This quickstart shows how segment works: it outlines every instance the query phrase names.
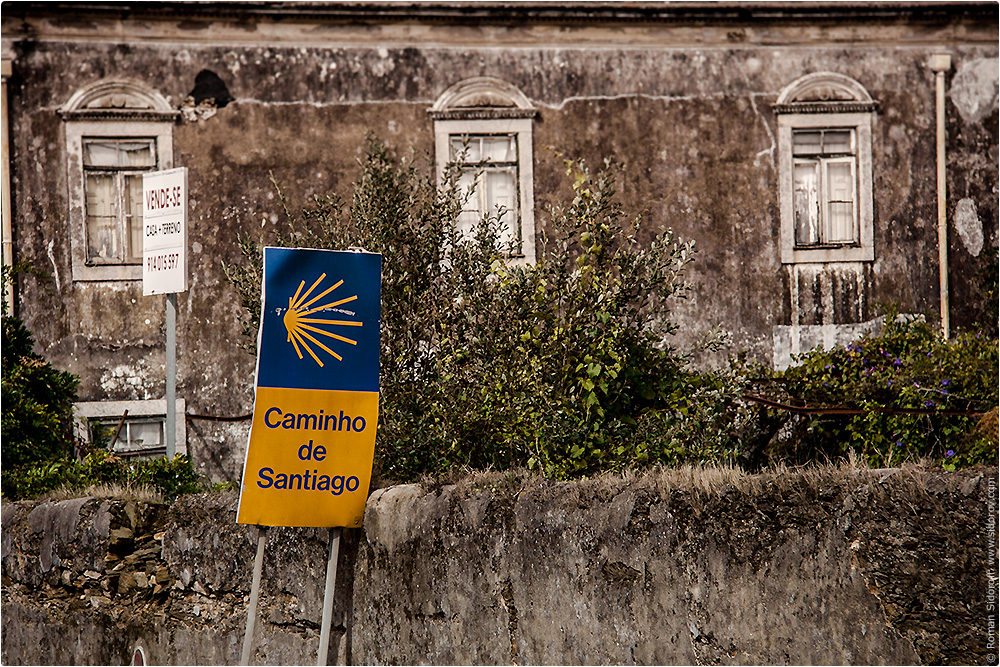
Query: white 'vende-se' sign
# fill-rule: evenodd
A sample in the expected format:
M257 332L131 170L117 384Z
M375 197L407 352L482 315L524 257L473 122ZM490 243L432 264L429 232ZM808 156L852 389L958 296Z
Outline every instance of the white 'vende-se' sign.
M143 177L143 295L150 295L183 292L187 290L187 169L183 167L164 171L145 173Z

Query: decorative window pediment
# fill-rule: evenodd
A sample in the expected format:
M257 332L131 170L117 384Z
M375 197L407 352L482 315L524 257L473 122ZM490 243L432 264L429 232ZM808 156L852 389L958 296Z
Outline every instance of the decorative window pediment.
M877 104L860 83L846 76L831 72L820 72L803 76L785 87L772 108L776 114L800 113L846 113L873 112L877 110Z
M478 77L463 81L446 90L438 99L428 112L433 120L478 119L533 118L537 115L537 111L522 92L510 84L502 80L490 77Z
M155 121L172 121L179 116L179 112L171 107L161 95L140 83L128 80L112 79L93 84L75 93L59 112L61 117L65 120L133 119Z

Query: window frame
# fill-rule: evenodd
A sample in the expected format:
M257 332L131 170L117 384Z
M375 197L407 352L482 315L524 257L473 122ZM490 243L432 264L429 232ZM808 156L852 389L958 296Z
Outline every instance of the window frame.
M78 402L74 404L74 424L77 437L86 442L90 442L90 423L97 421L110 423L120 419L123 413L128 410L126 422L145 423L159 419L163 425L162 435L163 439L162 444L154 448L148 448L148 452L142 449L135 450L115 449L116 454L126 457L151 456L162 456L165 451L167 400L162 398L148 400L104 401L92 401ZM175 398L175 454L187 454L186 425L186 401L182 398Z
M158 162L157 144L155 138L143 137L86 137L82 138L82 149L85 156L87 144L93 142L109 141L117 143L140 142L148 143L152 149L153 165L142 167L100 166L87 165L84 158L84 205L86 262L88 266L129 265L141 265L142 261L141 247L138 256L131 253L132 247L130 217L137 215L128 208L128 176L135 177L156 170ZM122 257L110 260L90 257L90 236L91 232L90 213L87 209L90 195L89 188L89 178L96 175L110 176L113 180L112 193L114 197L113 215L116 232L121 241ZM142 211L138 214L141 222Z
M873 229L871 130L871 113L846 113L792 114L778 116L778 128L781 228L781 263L794 263L854 261L874 261ZM851 243L822 243L801 246L797 241L794 202L794 169L797 159L793 152L793 133L802 130L846 130L853 130L855 143L854 170L856 241ZM821 174L821 180L826 181L825 174Z
M513 173L515 208L504 211L514 214L514 232L519 250L511 257L519 259L524 257L523 226L521 222L520 182L520 146L517 133L495 134L480 134L449 135L449 160L446 164L446 168L455 165L460 165L462 176L470 174L474 177L473 190L470 194L470 199L478 198L478 209L481 218L486 213L496 212L496 206L489 206L488 195L485 191L485 178L487 173ZM455 160L452 152L454 140L459 139L465 143L474 138L482 140L496 137L513 138L516 154L513 160L499 161L492 161L484 159L460 163ZM468 212L463 208L462 213Z
M70 197L69 222L71 230L72 272L74 281L128 280L142 280L142 262L132 263L126 259L120 263L91 262L88 258L88 228L86 194L86 178L89 170L84 165L84 146L86 141L98 139L131 140L153 140L155 154L154 167L141 171L155 171L173 168L172 125L159 122L136 121L114 122L100 121L84 122L66 122Z
M878 106L861 84L847 76L832 72L818 72L800 77L784 88L772 108L777 118L777 132L780 232L780 261L784 264L874 261L874 225L872 135ZM793 136L795 132L810 130L852 130L854 143L856 242L848 244L834 243L810 245L799 245L796 238L794 169L796 161L794 153Z
M451 141L453 137L470 136L515 136L517 148L517 174L516 185L518 193L518 217L520 237L520 253L513 255L511 260L529 263L535 262L535 237L532 159L533 152L532 137L533 121L529 118L435 120L435 151L439 182L443 181L447 167L451 162ZM475 169L479 163L469 163L469 169Z
M859 245L860 240L858 194L857 143L854 128L822 128L818 130L793 130L792 137L793 148L792 167L794 216L798 215L798 207L794 205L797 194L797 172L801 166L808 166L813 168L817 183L816 232L816 241L805 243L800 240L800 230L799 219L795 219L795 249L840 248ZM828 132L850 132L850 149L846 151L826 151L821 148L818 152L800 152L795 150L795 134L816 131L822 134ZM851 234L849 240L833 240L830 205L834 203L849 203L851 207ZM851 195L850 200L835 200L831 191L829 169L833 164L846 164L850 167Z
M163 97L143 84L134 81L113 79L99 81L76 92L58 113L64 122L66 149L68 210L72 279L76 282L142 280L142 263L104 263L88 261L87 232L86 171L84 163L84 142L91 139L150 140L154 142L155 166L145 171L173 169L173 127L180 115Z
M505 81L491 77L477 77L461 81L444 91L428 112L434 123L435 147L435 159L439 184L444 181L448 165L452 163L451 154L451 137L466 136L515 135L517 148L517 176L516 180L520 243L520 253L509 258L512 263L534 264L536 236L534 212L533 136L534 118L538 113L521 91Z

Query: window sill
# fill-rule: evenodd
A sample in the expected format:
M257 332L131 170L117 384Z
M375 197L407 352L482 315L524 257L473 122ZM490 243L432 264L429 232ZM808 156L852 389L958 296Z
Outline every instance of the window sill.
M72 275L74 282L119 281L142 281L142 264L96 264L74 263Z
M782 254L782 264L811 263L856 262L869 262L874 261L874 248L870 246L829 246L792 248Z

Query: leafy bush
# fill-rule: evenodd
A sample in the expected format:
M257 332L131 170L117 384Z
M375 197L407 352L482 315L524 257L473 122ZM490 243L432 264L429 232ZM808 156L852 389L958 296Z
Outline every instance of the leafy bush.
M19 318L7 314L5 301L2 318L2 421L2 489L7 492L10 475L19 468L34 464L50 464L68 457L72 451L72 412L79 380L70 373L59 371L33 351L34 342L31 334ZM5 285L10 278L10 268L4 266L1 283Z
M197 493L205 490L205 485L199 475L194 469L190 458L185 455L176 455L173 459L157 458L135 462L128 466L126 482L134 486L139 485L155 489L161 493L169 500L185 494Z
M412 159L400 161L372 138L350 206L335 195L315 197L309 207L295 213L281 197L288 228L267 241L283 246L340 249L355 246L383 254L381 396L375 467L383 476L407 481L460 466L500 469L524 466L562 479L622 468L687 462L736 461L755 468L762 448L771 462L797 463L841 458L854 451L876 466L892 466L909 459L935 457L946 467L971 465L996 455L996 430L970 414L987 412L997 404L997 343L967 333L945 342L925 322L888 317L884 332L844 348L802 354L799 365L777 375L791 401L809 405L855 406L861 414L846 416L805 415L780 432L788 414L749 408L742 395L751 379L763 372L739 360L723 372L692 371L687 356L671 346L670 300L685 296L684 272L694 250L665 231L646 246L637 242L642 219L628 217L615 198L616 166L610 164L594 175L581 162L566 162L573 194L566 206L554 210L535 265L519 264L500 243L499 211L484 218L471 236L460 236L454 224L466 194L458 188L458 167L449 170L438 188L429 169L419 169ZM253 350L260 308L261 254L257 241L241 240L245 263L225 268L244 305L247 347Z
M127 461L105 450L97 450L90 453L81 460L64 459L20 467L9 471L5 470L3 497L15 500L37 497L47 492L66 489L84 492L88 487L116 484L125 487L143 487L157 491L169 500L183 494L203 491L202 481L193 468L189 457L180 455L171 460L160 458L145 460Z
M524 465L563 478L617 467L731 456L734 445L728 430L715 425L737 411L738 380L731 374L700 375L686 369L685 358L666 343L676 327L668 318L668 300L684 295L683 271L693 254L692 244L676 242L669 230L644 247L637 240L641 219L628 219L615 197L616 170L612 164L594 176L580 163L566 162L574 193L567 207L552 211L552 232L534 266L516 262L500 242L499 211L485 217L470 237L460 237L454 224L466 194L458 188L458 167L448 170L439 189L430 169L419 169L412 160L397 161L384 146L372 138L349 209L337 196L316 197L307 209L293 213L282 196L288 230L268 241L284 246L341 249L357 246L383 254L381 396L376 465L383 476L409 480L456 466L502 469ZM255 240L241 240L245 263L225 268L246 309L244 327L248 341L255 340L260 308L261 252Z
M152 488L171 498L183 493L198 492L201 488L199 478L187 456L130 463L100 448L90 452L81 460L74 460L72 424L78 377L58 370L33 351L34 342L31 334L20 319L7 314L4 302L2 322L2 470L0 482L3 497L15 500L35 497L46 492L64 488L79 489L101 484L141 485ZM4 266L0 288L10 279L10 268Z
M998 401L998 342L981 333L960 332L953 340L944 340L936 330L919 318L899 318L892 310L886 314L883 333L864 338L845 347L810 352L799 357L799 363L782 374L789 397L809 406L842 406L860 409L861 414L848 416L810 415L800 418L790 447L771 454L796 461L841 457L851 449L874 466L895 466L904 461L925 458L935 459L948 469L995 461L997 454L996 414Z

